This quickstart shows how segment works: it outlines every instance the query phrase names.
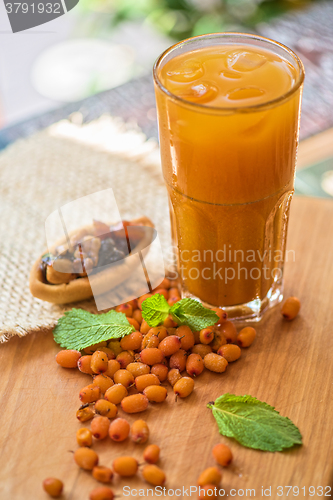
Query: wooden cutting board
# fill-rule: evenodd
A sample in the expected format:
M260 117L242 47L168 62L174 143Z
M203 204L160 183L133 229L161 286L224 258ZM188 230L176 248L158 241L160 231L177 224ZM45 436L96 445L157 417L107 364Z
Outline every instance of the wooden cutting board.
M257 328L258 334L256 341L250 348L243 351L241 359L229 366L224 375L205 373L196 380L195 391L188 399L175 401L171 389L165 404L152 406L143 414L128 416L130 423L139 417L147 420L151 431L150 443L157 443L161 448L161 466L167 474L167 488L175 488L194 486L200 471L215 464L210 451L216 443L223 442L231 446L234 456L234 465L223 471L222 485L228 495L237 498L246 497L245 489L255 489L256 498L263 498L262 487L266 490L271 487L271 498L319 498L310 494L309 487L323 487L327 495L333 482L332 432L333 416L332 396L333 370L332 356L333 348L333 203L328 200L298 198L293 200L287 248L295 250L296 261L287 263L285 271L285 296L297 295L302 303L301 314L291 323L283 321L277 308L273 309ZM89 473L79 470L73 460L72 451L76 449L75 433L80 426L74 415L79 405L78 393L90 380L89 376L59 367L53 358L59 349L53 341L51 331L12 340L0 347L1 369L0 399L1 419L0 500L40 500L48 498L41 488L42 479L49 476L60 477L65 483L65 498L72 500L89 499L89 491L97 485ZM300 428L304 441L304 445L282 453L266 453L244 448L235 442L219 435L217 426L206 404L225 392L252 395L274 406L282 415L287 416ZM93 446L100 455L100 463L109 466L117 455L133 455L142 462L143 445L135 445L129 442L115 444L108 439ZM134 498L134 494L129 496L122 496L122 488L127 485L133 488L147 488L138 476L129 480L115 480L113 486L119 498ZM287 486L300 487L299 496L287 495ZM186 494L176 497L169 493L164 498L188 498ZM245 491L235 496L233 489L241 489Z

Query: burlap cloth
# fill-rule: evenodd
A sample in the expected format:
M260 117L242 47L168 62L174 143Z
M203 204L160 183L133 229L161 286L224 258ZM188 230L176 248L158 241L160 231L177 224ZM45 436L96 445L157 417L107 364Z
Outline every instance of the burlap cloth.
M35 298L30 293L28 283L31 266L46 247L45 221L49 214L64 204L81 197L111 187L114 191L121 215L125 219L145 215L151 218L155 224L163 248L170 244L170 234L167 196L161 173L158 148L154 141L148 141L135 125L125 124L120 120L106 116L88 124L80 125L80 115L75 115L71 121L62 121L26 139L18 141L4 150L0 156L0 343L15 335L23 336L31 332L53 326L64 311L71 307L53 305ZM94 311L94 300L74 305Z

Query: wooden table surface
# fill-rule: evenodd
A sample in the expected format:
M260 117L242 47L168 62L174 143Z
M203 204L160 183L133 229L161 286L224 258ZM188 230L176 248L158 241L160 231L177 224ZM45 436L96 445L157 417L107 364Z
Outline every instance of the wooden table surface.
M256 341L249 349L244 350L240 360L229 366L224 375L205 373L196 380L195 392L188 399L175 401L171 389L166 404L152 406L140 416L147 420L151 430L150 442L159 444L162 451L161 465L167 474L167 488L174 488L194 486L200 471L214 464L211 454L212 446L220 442L229 443L234 454L234 466L224 471L222 485L228 495L241 498L242 493L235 496L233 489L256 490L256 498L264 498L261 488L272 488L271 498L287 498L286 491L279 497L277 486L298 486L300 490L299 498L318 498L309 494L309 487L329 487L333 481L332 433L333 415L332 397L333 369L332 357L333 341L332 331L333 319L333 203L329 200L295 198L292 203L288 248L295 251L295 262L288 262L285 271L285 296L297 295L302 303L301 314L292 322L286 322L280 317L279 308L274 308L257 328L258 334ZM41 487L42 480L49 476L60 477L65 483L65 498L72 500L88 499L90 490L97 485L89 473L79 470L73 460L72 451L76 449L75 432L81 426L74 416L79 404L78 391L89 382L90 377L75 370L61 369L53 359L59 349L53 340L51 331L10 340L0 347L1 369L0 402L1 414L0 500L41 500L47 498ZM214 419L205 404L226 392L238 394L250 394L276 407L281 414L290 418L300 428L304 441L304 445L281 453L267 453L244 448L232 440L220 436ZM130 443L113 443L108 439L93 446L100 455L100 464L109 465L118 454L132 454L141 460L143 446ZM122 495L123 486L128 485L132 488L147 488L140 478L128 480L116 480L114 486L119 498L135 498ZM131 422L138 417L133 415L128 417ZM171 493L162 498L173 498Z
M229 443L234 454L234 465L223 471L222 485L227 495L235 498L250 497L249 489L255 489L255 498L264 498L262 487L272 499L329 497L333 482L333 408L332 399L333 369L332 365L333 339L333 202L329 200L293 198L287 248L295 251L295 261L288 260L285 270L285 296L297 295L302 303L301 314L291 324L282 320L278 308L272 309L257 328L258 335L254 344L243 352L240 360L229 366L224 375L205 373L196 380L195 392L188 399L175 401L171 389L166 404L152 406L140 416L147 420L151 431L150 442L159 444L162 451L161 464L167 475L167 489L195 486L198 475L205 468L214 464L211 454L212 446L219 442ZM89 473L79 470L73 461L72 450L77 449L75 434L80 425L74 415L79 405L78 391L90 381L89 377L75 370L66 370L59 367L53 358L59 349L53 340L51 331L15 338L0 347L1 378L0 391L0 500L42 500L47 498L41 487L42 480L49 476L59 477L66 483L63 498L70 500L88 500L90 490L97 485ZM235 442L219 435L215 421L205 404L226 392L252 395L274 406L282 415L287 416L301 429L304 445L282 453L266 453L243 448ZM333 129L301 143L299 152L298 169L333 154ZM141 461L143 446L107 441L94 444L102 465L109 465L118 454L132 454ZM118 498L134 498L134 493L126 497L121 489L125 486L147 489L141 479L134 478L129 480L115 480L114 487ZM185 493L175 497L171 492L161 498L189 498ZM287 486L296 487L287 496ZM128 416L131 423L137 416ZM320 486L324 488L322 496Z

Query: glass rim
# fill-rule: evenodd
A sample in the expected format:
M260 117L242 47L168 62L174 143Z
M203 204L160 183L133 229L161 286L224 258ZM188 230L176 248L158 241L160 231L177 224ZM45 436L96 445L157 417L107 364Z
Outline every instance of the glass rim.
M171 98L184 105L195 108L198 108L207 112L212 111L219 112L246 112L273 106L282 101L286 100L298 90L304 82L305 72L303 64L301 60L294 51L285 45L272 39L258 35L246 33L232 32L219 32L200 35L182 40L171 46L161 53L155 62L153 68L153 78L155 83L159 89ZM251 39L261 41L280 48L284 50L293 57L298 66L299 74L297 79L288 91L269 101L252 105L227 107L223 106L211 106L201 103L192 102L174 94L165 87L160 80L157 73L160 65L162 61L168 54L184 44L189 44L196 40L212 38L225 38L227 37L234 38L238 37L246 39Z

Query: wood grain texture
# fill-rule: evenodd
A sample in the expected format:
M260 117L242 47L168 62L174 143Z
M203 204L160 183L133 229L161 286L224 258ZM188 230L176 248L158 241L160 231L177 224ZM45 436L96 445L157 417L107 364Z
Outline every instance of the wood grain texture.
M167 488L195 485L200 471L214 463L211 453L212 447L219 442L229 443L234 455L234 465L223 472L222 486L230 496L231 488L256 489L256 498L263 498L260 488L272 488L271 498L291 498L277 495L277 486L305 486L306 493L301 492L299 498L312 498L307 491L309 486L327 486L332 484L333 463L332 450L333 439L332 426L333 418L332 395L333 369L332 357L333 341L332 331L333 317L333 203L328 200L297 198L292 203L288 248L294 250L296 259L287 263L285 273L285 296L297 295L302 303L301 314L291 323L283 321L277 308L273 309L257 328L258 334L256 341L249 349L244 349L240 360L230 365L224 375L205 373L196 380L195 392L188 399L175 401L171 389L166 404L152 406L138 417L147 420L151 430L150 442L159 444L162 451L161 465L167 474ZM78 391L91 380L89 376L57 366L54 357L58 350L50 331L21 338L15 338L0 346L1 372L0 398L1 417L0 500L42 500L47 498L41 487L42 480L49 476L60 477L65 483L65 498L71 500L88 500L90 490L97 485L89 473L79 470L74 463L71 450L76 450L75 432L80 426L74 415L79 405ZM282 453L266 453L243 448L234 441L220 436L214 419L205 404L226 392L238 394L250 394L276 407L281 414L290 418L300 428L304 441L304 445ZM133 454L141 461L143 446L128 443L113 443L108 439L93 446L100 455L100 463L109 466L117 455ZM113 482L119 498L135 498L122 496L122 486L146 489L146 485L138 478ZM132 423L137 417L132 415L127 417Z

